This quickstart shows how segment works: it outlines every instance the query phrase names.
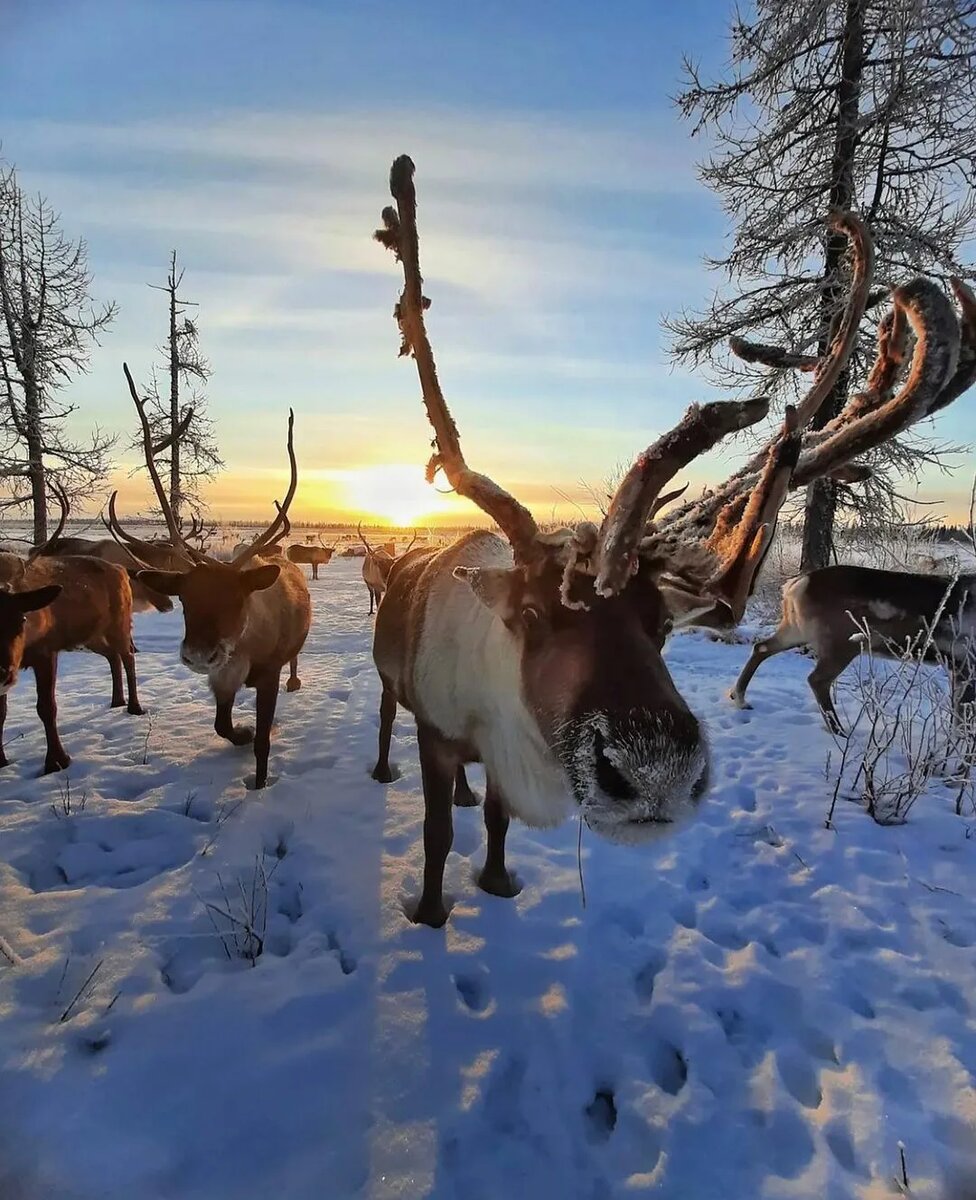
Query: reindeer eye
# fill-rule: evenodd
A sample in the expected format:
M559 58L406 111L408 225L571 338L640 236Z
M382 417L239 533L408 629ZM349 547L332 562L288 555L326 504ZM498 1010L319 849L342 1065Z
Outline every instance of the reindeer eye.
M538 624L542 618L542 612L537 608L531 605L527 605L522 608L521 615L523 624L527 628L532 628Z

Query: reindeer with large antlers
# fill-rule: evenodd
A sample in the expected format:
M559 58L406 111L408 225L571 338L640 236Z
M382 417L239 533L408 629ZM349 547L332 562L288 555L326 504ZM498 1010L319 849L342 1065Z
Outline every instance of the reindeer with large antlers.
M256 765L255 786L262 789L267 781L271 733L283 666L290 663L289 692L301 687L296 661L308 635L311 615L310 596L303 571L280 555L277 543L289 532L288 510L297 488L297 466L293 442L294 414L289 412L287 446L291 474L288 489L272 523L228 563L222 562L188 545L182 536L156 468L151 433L141 399L126 365L124 374L143 429L144 456L173 547L179 547L185 562L179 571L140 570L136 576L154 590L180 598L186 622L180 660L193 671L206 675L216 702L215 732L237 746L253 742ZM244 686L256 688L256 730L233 725L232 710L237 692Z
M494 481L468 467L439 383L425 325L412 162L405 155L392 164L390 183L396 207L385 208L377 240L392 250L403 268L404 286L395 313L402 335L401 355L413 355L435 441L427 479L442 470L450 485L493 519L503 534L471 533L443 550L415 549L394 564L376 623L373 653L383 687L378 760L373 777L388 782L390 737L398 703L416 716L425 800L423 893L414 919L437 927L447 918L442 895L443 870L452 842L452 795L464 762L483 761L486 773L487 858L478 883L488 892L511 897L516 887L505 865L505 838L511 815L536 825L555 825L577 805L590 829L613 840L636 841L658 836L693 814L708 784L708 752L701 727L680 695L661 656L673 624L733 626L741 619L789 489L816 477L865 478L850 461L929 412L930 400L890 413L883 398L863 401L873 420L853 411L840 430L804 435L803 430L830 392L850 357L867 300L874 253L866 227L852 215L837 214L831 224L849 239L852 260L850 289L808 393L758 455L716 492L652 522L664 488L677 472L728 435L766 417L766 400L692 405L679 424L639 455L617 490L602 523L543 535L529 512ZM943 303L925 283L904 288L906 317L919 333L923 390L953 362L941 340L951 332Z

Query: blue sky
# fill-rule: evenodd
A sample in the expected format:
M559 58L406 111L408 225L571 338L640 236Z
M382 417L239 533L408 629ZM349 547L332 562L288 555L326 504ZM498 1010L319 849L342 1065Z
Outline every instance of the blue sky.
M715 282L700 264L703 254L719 252L727 229L715 201L694 178L699 153L671 106L685 52L716 68L724 58L727 0L655 3L360 3L103 0L1 0L0 102L3 155L18 166L23 186L49 196L69 233L87 237L96 297L117 299L121 315L72 393L86 420L128 430L132 420L121 378L122 359L144 376L164 331L163 297L145 285L163 280L169 250L179 248L214 374L208 393L229 472L211 496L218 516L261 514L280 489L284 413L295 406L303 474L299 516L333 515L350 495L343 481L370 465L424 463L428 439L413 366L399 360L391 309L398 289L394 262L369 239L384 202L389 161L404 150L416 160L431 337L470 462L502 479L541 512L583 495L577 481L595 484L677 420L689 401L714 397L705 381L669 367L660 314L703 302ZM695 484L718 477L737 456L734 447L691 472ZM925 489L956 506L966 486L961 472L957 495L940 478ZM963 440L965 416L953 410L938 432ZM129 483L124 498L135 508L143 492Z

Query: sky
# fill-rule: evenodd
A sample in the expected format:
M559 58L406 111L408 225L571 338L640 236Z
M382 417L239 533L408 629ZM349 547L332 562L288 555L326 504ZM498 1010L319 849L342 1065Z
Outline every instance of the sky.
M104 486L120 486L123 512L148 505L148 489L125 446L135 418L120 373L123 360L144 380L166 333L165 297L147 285L162 282L174 247L185 266L184 294L197 303L202 348L214 368L207 395L227 469L207 495L218 519L261 517L284 489L286 410L294 407L301 483L292 514L302 520L344 520L362 513L401 521L458 519L472 510L430 492L422 478L430 440L413 363L399 358L392 308L400 287L396 263L370 236L388 199L388 165L403 151L415 160L429 333L469 463L496 478L543 516L593 515L589 492L673 424L691 401L719 398L704 379L670 365L661 316L704 303L719 281L703 266L703 256L720 254L730 231L715 199L695 178L704 147L689 136L672 103L686 53L717 71L725 60L728 0L687 0L675 6L638 0L394 4L321 0L0 0L0 151L28 191L43 193L61 213L65 232L87 239L95 298L119 302L119 316L93 354L90 372L69 385L79 431L94 423L123 433L119 470ZM961 518L973 461L962 459L955 479L926 478L920 496L944 501L949 517ZM685 473L694 488L725 477L746 449L733 444ZM940 421L939 437L964 442L973 404L964 401Z

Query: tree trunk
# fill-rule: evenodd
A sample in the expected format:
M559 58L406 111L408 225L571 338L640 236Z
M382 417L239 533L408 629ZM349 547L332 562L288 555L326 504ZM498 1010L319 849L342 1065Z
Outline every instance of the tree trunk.
M836 138L831 172L830 201L832 207L847 210L853 205L854 176L861 83L864 65L865 13L868 0L846 0L841 72L837 87ZM817 480L807 488L801 556L801 571L808 571L828 565L833 547L833 529L837 503L837 485L829 480ZM827 243L823 281L822 326L828 331L843 299L840 272L846 241L843 235L832 234ZM846 400L850 374L845 370L811 422L811 428L819 429L840 412ZM820 353L825 354L829 343L829 332L821 342Z
M170 314L169 355L170 397L169 432L172 438L170 450L170 480L169 493L170 505L175 518L180 522L181 492L180 440L175 435L180 423L179 380L179 354L177 334L177 300L176 251L172 256L171 272L169 282Z
M36 381L29 379L24 379L24 408L28 477L30 482L34 545L39 546L47 540L47 500L45 467L43 459L43 441L41 435L40 412L40 397Z

